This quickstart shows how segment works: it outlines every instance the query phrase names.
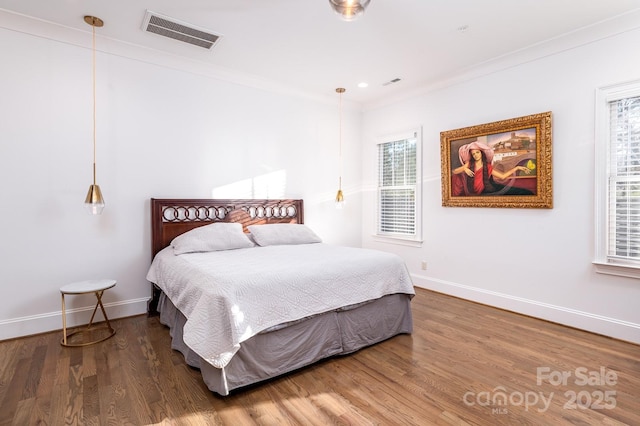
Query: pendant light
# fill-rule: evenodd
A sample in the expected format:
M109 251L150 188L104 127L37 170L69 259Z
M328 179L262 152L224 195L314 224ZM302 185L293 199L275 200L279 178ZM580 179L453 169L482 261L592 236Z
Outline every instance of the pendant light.
M348 21L352 21L362 15L369 4L371 0L329 0L331 6L336 13L340 15L343 20Z
M101 27L105 24L101 19L93 16L84 16L84 21L88 24L92 26L93 39L92 46L92 62L93 66L92 76L93 98L93 183L90 187L85 200L85 206L90 213L96 215L101 214L105 204L99 185L96 184L96 44L95 27Z
M347 90L344 88L336 88L336 91L339 95L339 188L335 198L336 208L342 208L345 202L343 193L341 188L342 180L342 94Z

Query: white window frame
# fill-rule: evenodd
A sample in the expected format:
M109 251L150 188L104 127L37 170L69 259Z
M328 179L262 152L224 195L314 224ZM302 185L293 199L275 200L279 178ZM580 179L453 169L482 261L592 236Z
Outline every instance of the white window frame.
M596 90L595 145L595 226L595 258L593 262L596 272L606 274L636 278L640 278L640 261L616 261L608 256L608 251L610 234L609 229L609 211L608 207L609 199L610 151L610 111L609 102L631 97L640 96L640 80L603 87Z
M406 131L377 138L375 160L376 158L376 214L374 239L381 242L406 245L417 247L422 246L422 129L419 127ZM415 191L415 232L413 235L392 233L380 232L380 182L379 169L380 165L379 150L379 146L383 144L416 138L416 168Z

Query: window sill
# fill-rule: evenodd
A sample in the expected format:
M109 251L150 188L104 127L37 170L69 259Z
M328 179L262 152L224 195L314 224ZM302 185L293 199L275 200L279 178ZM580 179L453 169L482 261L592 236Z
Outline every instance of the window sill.
M383 236L377 235L373 235L373 239L378 242L414 247L422 247L423 240L414 240Z
M636 266L615 264L599 261L594 261L593 263L595 267L597 273L619 276L633 278L640 278L640 267Z

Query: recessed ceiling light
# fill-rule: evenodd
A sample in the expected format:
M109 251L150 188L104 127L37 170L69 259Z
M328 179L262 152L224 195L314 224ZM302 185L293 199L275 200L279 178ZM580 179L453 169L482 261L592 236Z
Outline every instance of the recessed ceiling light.
M364 88L368 87L368 83L364 82L360 82L359 84L358 82L358 87L360 88Z

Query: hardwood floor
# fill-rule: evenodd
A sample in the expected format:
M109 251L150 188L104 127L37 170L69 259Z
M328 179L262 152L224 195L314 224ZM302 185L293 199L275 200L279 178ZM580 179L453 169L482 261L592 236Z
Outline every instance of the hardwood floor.
M399 336L347 356L334 358L226 397L217 396L206 389L197 370L187 367L180 353L171 350L168 330L154 317L139 316L111 321L118 333L109 340L88 347L68 348L60 346L61 331L0 342L0 425L246 425L397 425L562 425L640 425L640 346L627 343L419 289L413 301L414 334Z

